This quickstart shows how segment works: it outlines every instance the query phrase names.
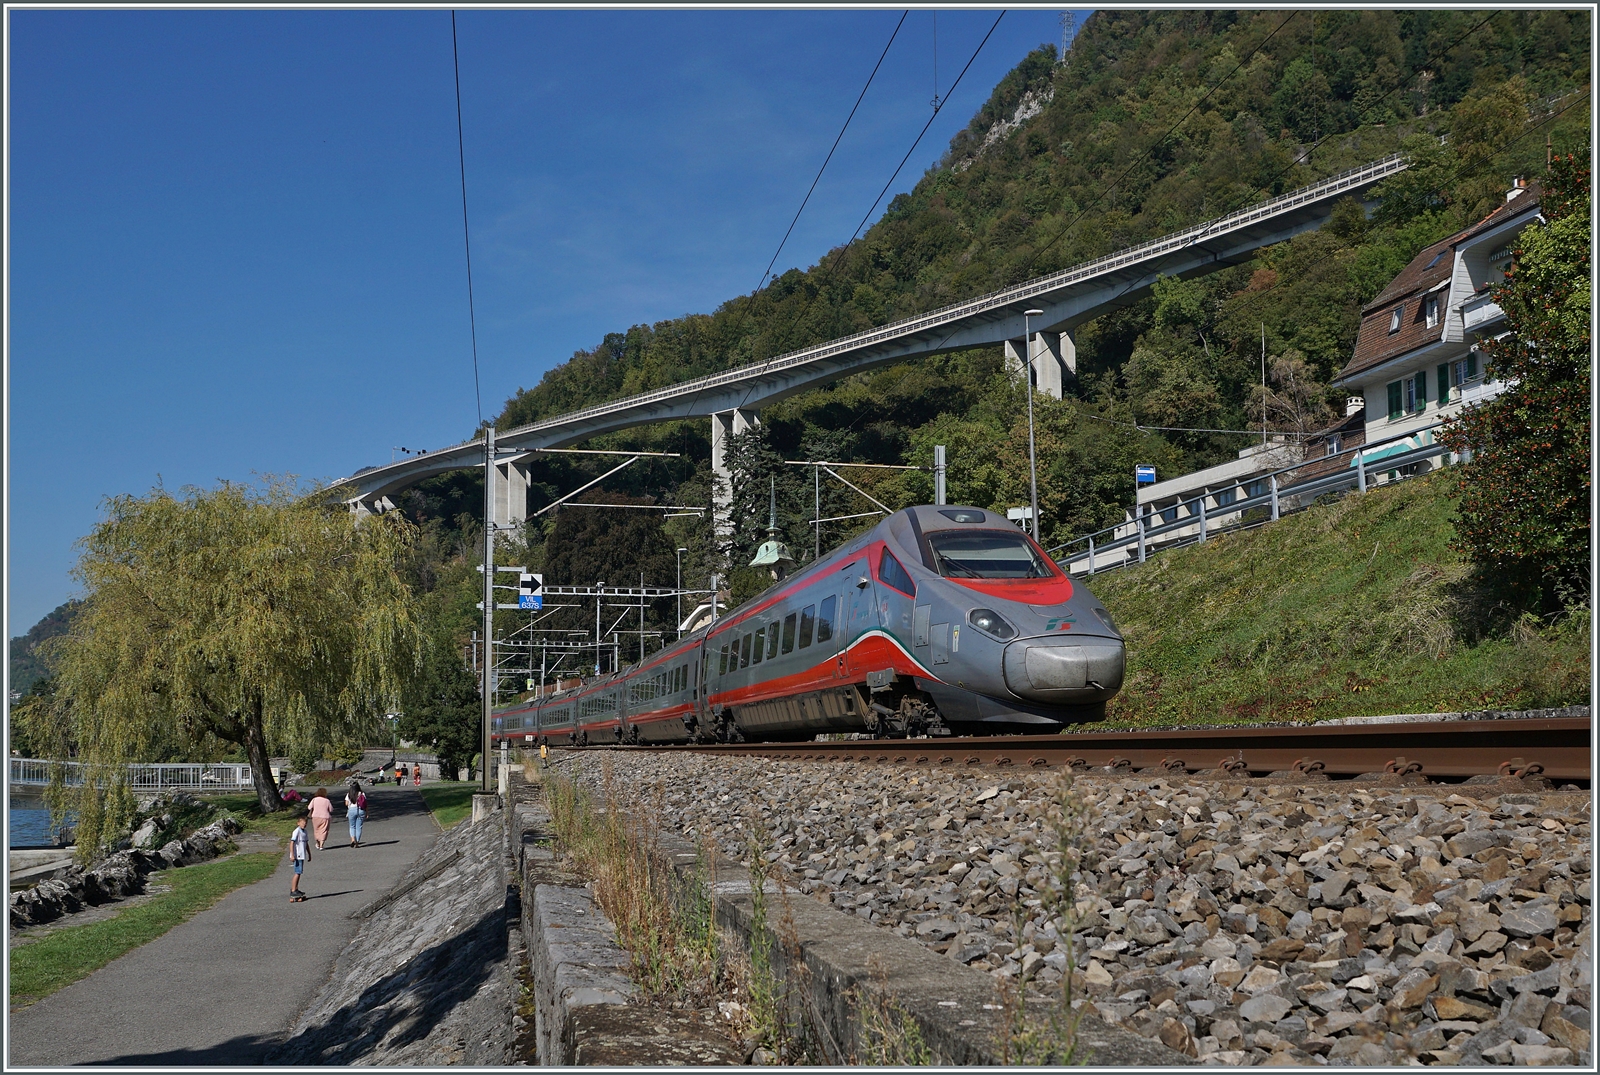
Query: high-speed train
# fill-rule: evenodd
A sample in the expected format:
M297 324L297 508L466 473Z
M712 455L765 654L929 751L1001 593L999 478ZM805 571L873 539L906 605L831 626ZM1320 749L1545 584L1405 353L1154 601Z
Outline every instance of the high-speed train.
M532 701L497 710L491 724L495 745L709 742L810 739L821 733L857 732L887 738L928 735L1046 732L1062 725L1104 719L1105 704L1122 686L1125 664L1124 641L1105 607L1053 562L1030 537L993 511L971 507L919 506L902 510L728 614L632 667Z

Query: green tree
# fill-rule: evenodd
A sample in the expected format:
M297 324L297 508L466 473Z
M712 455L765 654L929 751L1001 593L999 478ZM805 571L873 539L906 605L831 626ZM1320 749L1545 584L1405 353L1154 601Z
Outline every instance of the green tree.
M75 574L86 590L85 605L59 648L54 754L62 756L69 735L98 776L80 789L57 789L56 804L78 807L80 845L91 851L125 821L129 803L124 766L173 741L201 747L218 739L245 748L260 804L268 812L281 808L268 757L268 742L323 742L376 731L418 663L420 646L411 593L399 573L415 532L397 513L356 521L333 496L298 489L285 480L270 480L258 488L226 482L212 490L187 488L178 497L158 487L145 497L122 495L108 500L106 516L84 540Z
M1461 493L1457 523L1458 546L1478 563L1495 569L1514 585L1539 587L1546 603L1574 604L1587 598L1590 551L1591 223L1588 158L1562 157L1545 176L1541 208L1545 221L1523 232L1511 275L1493 293L1505 314L1510 333L1484 344L1488 374L1508 385L1500 396L1462 412L1446 426L1441 439L1455 451L1473 453L1461 474Z
M462 658L461 649L447 633L434 632L427 639L420 673L408 686L397 728L401 737L431 747L439 757L441 773L453 775L468 764L481 745L481 699L475 677Z

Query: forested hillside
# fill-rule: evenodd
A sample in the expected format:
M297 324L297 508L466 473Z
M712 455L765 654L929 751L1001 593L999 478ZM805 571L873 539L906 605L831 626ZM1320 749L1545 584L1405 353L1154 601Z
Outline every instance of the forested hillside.
M36 683L50 676L50 670L40 650L41 644L49 639L66 634L81 604L74 600L62 604L45 616L24 635L11 638L9 642L10 688L13 692L27 693Z
M1262 252L1256 261L1189 282L1164 281L1149 298L1077 331L1079 377L1064 401L1038 400L1041 510L1047 544L1114 521L1129 504L1134 461L1177 474L1232 456L1249 436L1219 431L1261 428L1263 336L1270 374L1268 424L1299 432L1343 412L1327 384L1349 357L1361 307L1419 250L1488 213L1515 177L1542 171L1547 153L1587 149L1590 30L1585 12L1501 11L1095 12L1061 62L1047 44L1020 60L940 161L854 245L777 276L756 294L733 297L714 311L615 330L510 399L496 421L503 430L575 408L781 354L1029 279L1234 210L1395 151L1408 153L1415 165L1380 189L1375 213L1346 201L1323 228ZM951 499L1001 508L1027 501L1025 400L991 347L865 373L765 409L760 429L734 444L736 543L717 550L707 521L571 509L530 524L520 556L565 581L636 581L641 571L658 583L681 546L686 579L732 567L736 596L760 587L760 577L742 570L766 526L768 480L777 479L783 536L804 560L813 548L811 471L781 461L806 458L927 465L934 443L949 446ZM609 495L688 505L710 502L709 429L700 421L645 427L597 444L679 451L682 458L638 465L604 484ZM482 501L466 474L413 491L404 501L412 515L445 533ZM857 481L891 506L932 498L925 472L859 472ZM568 456L536 471L535 509L601 472ZM823 514L864 512L867 502L824 478ZM832 524L821 543L835 545L855 524Z

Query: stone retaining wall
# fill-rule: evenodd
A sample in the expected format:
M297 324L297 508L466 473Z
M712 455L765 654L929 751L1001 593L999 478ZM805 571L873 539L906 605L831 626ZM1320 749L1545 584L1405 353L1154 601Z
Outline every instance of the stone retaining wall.
M505 867L505 816L498 810L480 824L460 823L440 837L385 896L351 914L367 921L337 959L330 980L267 1062L274 1065L499 1066L514 1063L516 971L523 959L516 922L517 894Z

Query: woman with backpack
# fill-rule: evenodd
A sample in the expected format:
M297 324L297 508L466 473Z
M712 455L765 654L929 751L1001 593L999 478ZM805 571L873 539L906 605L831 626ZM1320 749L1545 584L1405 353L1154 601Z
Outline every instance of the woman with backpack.
M345 798L345 804L347 808L347 822L350 839L350 846L354 848L359 847L366 810L366 796L357 781L352 781L350 789Z

